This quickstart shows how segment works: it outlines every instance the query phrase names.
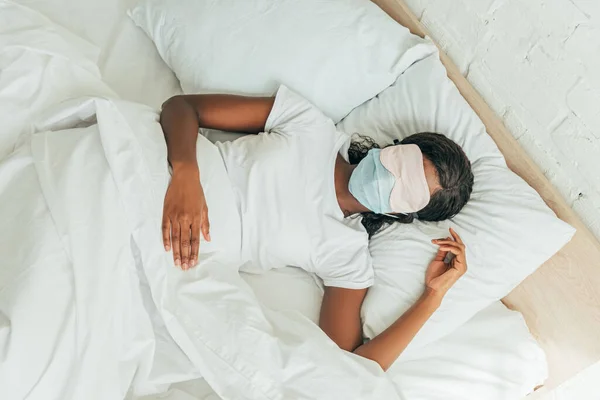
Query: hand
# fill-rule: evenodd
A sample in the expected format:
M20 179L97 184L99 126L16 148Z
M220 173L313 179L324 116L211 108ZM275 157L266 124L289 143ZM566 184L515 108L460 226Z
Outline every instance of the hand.
M194 166L174 170L173 175L165 196L162 225L163 242L166 251L173 250L173 258L176 266L180 266L185 270L196 265L198 258L200 236L200 230L206 241L210 241L208 211L205 196L200 182L198 168Z
M428 292L441 299L456 282L467 270L467 266L465 252L465 246L459 235L450 227L451 238L431 240L432 242L440 247L435 259L430 264L426 273L425 280ZM450 262L446 264L444 261L447 256L449 252L454 255Z

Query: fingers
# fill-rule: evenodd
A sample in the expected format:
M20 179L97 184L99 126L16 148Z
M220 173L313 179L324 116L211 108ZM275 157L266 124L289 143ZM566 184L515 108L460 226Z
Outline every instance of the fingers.
M173 252L173 256L174 262L176 266L181 266L181 244L180 240L181 236L181 228L178 222L176 222L171 224L171 243Z
M464 243L460 237L453 228L449 228L449 233L450 231L451 236L449 236L444 239L436 239L432 240L432 243L434 243L442 241L452 241L461 244L464 248Z
M449 228L450 233L456 242L457 242L464 245L463 241L453 228Z
M171 247L171 222L168 216L167 216L163 214L162 227L162 231L163 243L165 250L166 251L170 251Z
M463 254L463 250L461 248L454 246L444 245L440 245L440 250L441 250L452 253L453 254L457 256Z
M187 267L191 268L197 264L199 254L200 240L200 233L204 237L206 241L210 241L210 224L208 218L208 213L205 208L202 219L196 219L191 226L191 232L190 251L189 258L187 263ZM184 257L183 253L181 257ZM182 248L183 250L183 243Z
M211 241L209 232L210 226L207 218L201 221L197 219L194 223L190 224L187 217L173 222L168 217L164 217L162 225L162 233L165 250L168 251L172 249L174 264L179 267L185 270L191 268L197 264L200 244L200 233L204 236L207 241Z
M181 265L182 269L187 270L189 267L189 258L191 251L191 224L185 219L180 222L181 232Z
M432 240L432 243L440 245L441 244L445 245L458 247L460 249L464 249L465 247L465 245L461 243L455 242L454 240L442 239L434 239L436 240Z
M208 211L206 207L204 209L203 216L201 222L201 228L202 234L205 240L209 242L211 241L210 234L210 224L208 216Z
M189 266L192 267L197 264L199 250L200 236L200 225L198 219L191 225L191 251L189 259Z
M467 267L466 264L466 260L465 253L464 249L455 246L441 245L440 249L442 249L454 254L454 257L449 264L453 268L458 270L462 273L466 272Z
M444 261L446 258L448 252L443 250L440 248L437 253L434 259L434 261ZM452 238L448 237L444 239L434 239L430 241L434 244L439 244L436 242L440 241L447 240L452 240L450 239Z
M434 240L432 241L434 244L441 245L451 246L456 247L460 249L465 249L465 245L454 241L452 240L443 240L437 239L439 240Z
M447 255L447 251L445 251L440 248L437 253L434 259L434 261L444 261Z
M453 239L448 238L446 239L441 239L433 240L432 243L437 244L442 249L456 249L453 251L447 250L452 252L466 268L466 247L456 232L451 228L449 229Z
M440 250L444 250L449 252L455 255L455 257L450 263L451 267L458 270L462 273L466 272L467 267L466 262L465 250L464 245L457 243L451 242L455 244L440 244Z

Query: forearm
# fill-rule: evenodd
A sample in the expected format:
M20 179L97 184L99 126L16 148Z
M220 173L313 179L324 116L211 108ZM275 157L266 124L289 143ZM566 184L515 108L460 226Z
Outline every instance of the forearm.
M173 174L165 196L162 225L163 243L166 251L173 250L173 258L175 265L180 265L186 269L196 264L198 255L200 230L205 240L210 241L208 214L208 209L200 179L200 173L196 156L196 146L199 127L238 132L264 132L266 122L274 103L274 98L265 98L210 94L202 95L184 95L174 96L164 103L160 118L160 122L166 140L169 163L173 169Z
M183 168L197 170L196 145L199 123L196 111L181 97L175 96L164 103L160 118L160 122L162 127L167 145L168 155L168 159L174 171Z
M386 371L405 349L426 322L440 305L440 300L435 296L425 294L392 325L382 333L371 340L357 348L354 353L377 362Z

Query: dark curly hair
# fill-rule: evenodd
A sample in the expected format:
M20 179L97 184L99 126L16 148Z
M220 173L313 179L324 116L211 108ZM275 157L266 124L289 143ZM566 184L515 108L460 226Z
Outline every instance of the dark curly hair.
M370 237L386 226L396 222L403 223L412 223L415 218L425 221L440 221L453 217L462 209L469 199L473 189L474 177L471 168L471 163L462 149L459 145L445 136L437 133L424 132L411 135L402 140L398 144L414 144L418 146L424 156L432 162L436 169L441 189L433 194L427 206L417 212L408 215L398 214L398 219L383 214L363 213L362 223ZM381 147L369 136L358 135L358 139L352 142L348 151L349 160L351 164L358 164L367 154L370 149Z

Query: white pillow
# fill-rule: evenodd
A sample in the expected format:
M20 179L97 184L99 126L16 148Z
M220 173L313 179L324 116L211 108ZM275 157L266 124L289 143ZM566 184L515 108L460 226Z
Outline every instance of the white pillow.
M425 270L437 251L430 239L448 236L448 227L453 226L467 245L468 272L448 293L441 307L424 327L403 355L407 355L421 346L451 332L489 304L502 298L570 240L574 233L573 228L557 218L533 189L519 177L508 169L503 157L478 117L448 78L436 53L410 67L392 86L373 99L356 109L338 125L341 130L369 135L382 144L392 143L393 139L424 131L443 133L461 145L471 161L475 180L474 190L470 200L463 210L452 220L438 223L416 222L412 224L395 224L372 238L370 247L376 275L375 285L369 290L363 308L364 329L368 337L373 337L385 329L413 304L423 291Z
M370 1L364 0L241 0L237 1L183 0L175 1L145 0L130 11L130 16L153 40L162 57L180 79L184 93L221 92L250 95L273 95L280 84L284 84L310 101L335 121L339 121L355 107L376 95L390 85L413 62L434 52L435 48L431 43L413 35Z
M479 400L522 399L545 381L548 375L548 369L545 354L528 330L527 326L521 314L507 309L501 302L495 302L478 313L470 320L451 334L422 348L414 357L395 364L388 372L407 399L432 400Z

